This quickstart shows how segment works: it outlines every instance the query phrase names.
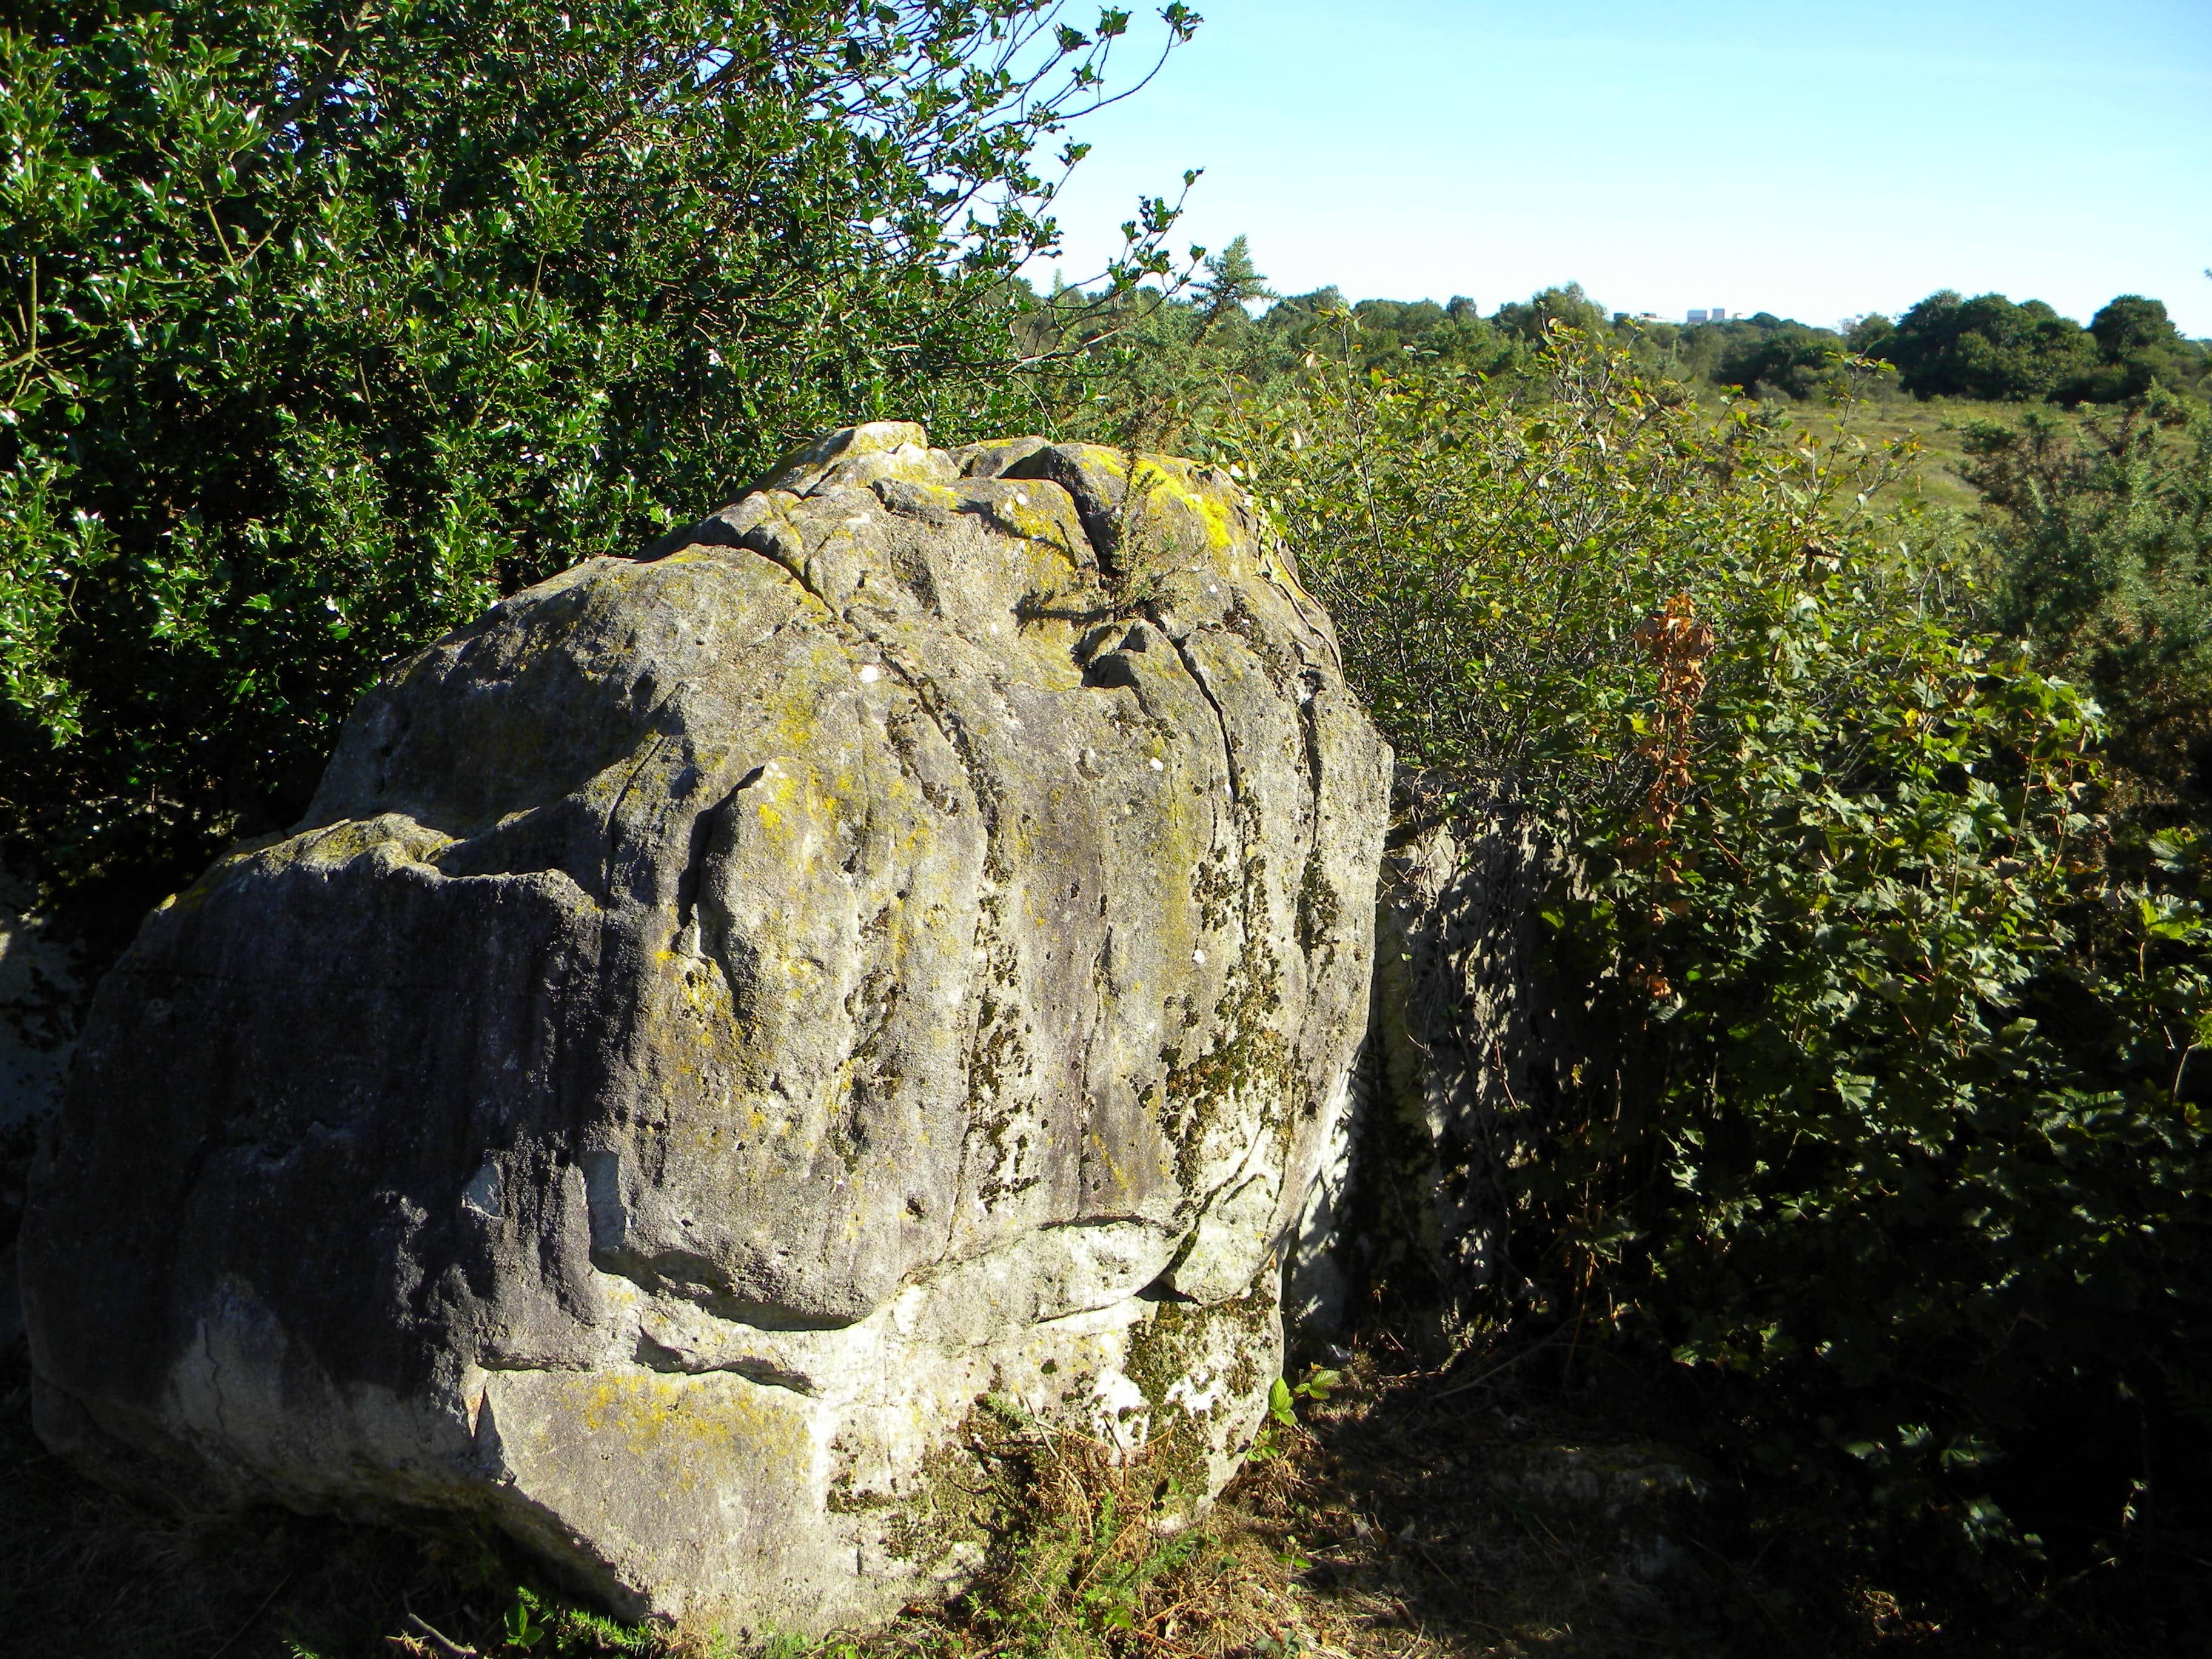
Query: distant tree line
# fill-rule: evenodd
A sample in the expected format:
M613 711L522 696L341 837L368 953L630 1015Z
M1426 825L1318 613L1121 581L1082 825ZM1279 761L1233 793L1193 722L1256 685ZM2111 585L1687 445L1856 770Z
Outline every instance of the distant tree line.
M2014 304L2002 295L1988 294L1969 300L1948 289L1921 301L1893 325L1881 316L1868 317L1850 335L1851 349L1897 364L1904 387L1923 397L1951 396L2008 401L2045 399L2063 403L2118 403L2145 393L2155 381L2173 389L2203 388L2212 356L2208 343L2184 338L2160 301L2131 295L2118 296L2097 312L2086 329L2039 300Z
M1948 289L1928 296L1898 319L1869 314L1844 333L1763 313L1717 322L1678 325L1607 312L1574 283L1483 313L1472 299L1348 301L1336 287L1285 298L1263 291L1247 297L1273 301L1260 316L1232 315L1212 325L1218 348L1241 360L1245 380L1262 386L1297 372L1315 350L1370 368L1401 368L1411 361L1494 374L1526 369L1553 321L1624 348L1644 373L1772 398L1809 399L1833 386L1846 354L1893 365L1899 389L1916 397L2111 405L2143 396L2154 385L2201 398L2212 392L2212 342L2183 337L2160 300L2121 295L2097 312L2086 327L2039 299L2016 303L1997 293L1968 299ZM1129 297L1129 306L1162 303L1155 295ZM1202 301L1166 302L1185 309Z

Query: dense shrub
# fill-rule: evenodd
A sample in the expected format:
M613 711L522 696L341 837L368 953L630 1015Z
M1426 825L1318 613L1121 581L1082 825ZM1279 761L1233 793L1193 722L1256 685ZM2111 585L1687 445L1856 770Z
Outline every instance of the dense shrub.
M1887 359L1897 364L1905 388L1922 397L1946 396L1996 400L2051 398L2075 384L2097 362L2094 343L2079 325L2039 300L2016 304L1994 293L1968 300L1947 289L1926 298L1900 318L1882 348Z
M1318 356L1303 381L1276 398L1230 404L1218 452L1243 464L1275 512L1345 634L1347 661L1409 763L1518 781L1533 795L1569 807L1642 801L1652 771L1647 745L1662 677L1650 651L1650 620L1679 598L1713 624L1802 575L1808 547L1836 532L1833 502L1880 499L1912 451L1910 443L1870 449L1843 429L1831 441L1796 430L1759 405L1739 401L1717 417L1692 404L1680 386L1648 377L1626 353L1556 329L1529 374L1500 379L1420 366L1357 375ZM1863 535L1871 509L1855 507Z
M1803 402L1838 383L1838 362L1845 354L1842 342L1832 333L1794 324L1783 324L1772 329L1751 333L1730 344L1723 352L1711 375L1716 383L1750 393L1778 394Z
M2093 689L2110 725L2106 750L2121 790L2120 805L2154 826L2212 823L2212 414L2167 396L2112 414L2069 423L2032 413L2016 426L1987 422L1968 428L1969 479L1984 493L1991 570L1990 613L1999 629L2033 640L2047 659Z
M2191 842L2171 836L2113 866L2114 826L2100 815L2099 714L2084 693L1972 625L1951 549L1878 505L1898 455L1828 444L1740 404L1717 422L1644 382L1621 358L1555 331L1545 382L1510 392L1468 378L1328 375L1258 421L1244 456L1344 633L1346 663L1406 757L1460 778L1508 781L1577 849L1584 880L1553 903L1559 957L1612 1012L1596 1047L1561 1064L1565 1115L1510 1172L1522 1301L1711 1376L1740 1464L1807 1480L1892 1542L1929 1523L1968 1545L2014 1534L1999 1499L2009 1491L2031 1516L2058 1511L2019 1480L2041 1437L2074 1429L2079 1498L2114 1526L2131 1493L2185 1498L2208 1330L2207 1158L2190 1057L2212 1026L2211 961Z
M2158 385L2170 390L2201 386L2212 358L2202 343L2192 343L2181 336L2162 302L2138 295L2120 295L2099 310L2087 326L2101 357L2099 368L2083 378L2074 389L2081 399L2113 404L2141 397Z
M2002 401L2118 402L2142 394L2155 380L2172 389L2194 386L2206 373L2207 356L2203 346L2183 339L2159 301L2124 295L2100 309L2087 330L2040 300L2015 303L1996 293L1968 299L1946 289L1917 303L1893 325L1878 318L1856 346L1897 365L1904 388L1921 397L1953 397Z
M2212 1016L2207 934L2197 876L2171 844L2152 879L2126 883L2106 863L2110 828L2089 814L2097 788L2094 705L2023 657L1920 611L1904 573L1843 559L1717 641L1660 839L1633 820L1590 823L1584 834L1595 894L1556 913L1571 942L1618 968L1630 1044L1652 1061L1591 1104L1592 1129L1559 1143L1568 1191L1579 1181L1589 1208L1559 1231L1563 1260L1584 1251L1621 1327L1747 1383L1734 1395L1765 1460L1852 1491L1819 1451L1842 1451L1864 1466L1855 1488L1879 1519L1948 1518L1978 1541L2002 1526L1990 1494L2016 1488L2033 1516L2081 1513L1995 1462L2069 1429L2108 1454L2069 1496L2114 1526L2135 1484L2184 1501L2199 1474L2175 1389L2208 1360L2207 1152L2186 1062Z
M73 0L10 8L0 40L0 799L14 846L82 897L110 876L121 924L226 837L288 823L307 802L335 720L381 662L471 616L501 592L593 554L623 552L723 500L795 434L880 415L932 420L945 437L1007 422L1007 276L1051 235L1034 148L1095 90L1127 14L1109 10L1090 33L1066 26L1051 1L461 0L362 6L323 0ZM1170 6L1170 40L1194 20Z

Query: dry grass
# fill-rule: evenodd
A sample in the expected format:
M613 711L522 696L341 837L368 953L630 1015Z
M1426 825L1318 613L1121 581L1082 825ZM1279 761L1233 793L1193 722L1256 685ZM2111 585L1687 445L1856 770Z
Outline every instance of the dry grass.
M1172 1435L1127 1455L1088 1436L1031 1427L1000 1437L987 1451L994 1548L977 1581L948 1608L912 1615L902 1628L907 1642L969 1655L1027 1656L1027 1659L1087 1659L1103 1652L1139 1651L1187 1659L1213 1659L1243 1652L1294 1618L1295 1553L1233 1506L1218 1506L1194 1517L1177 1474L1187 1449Z

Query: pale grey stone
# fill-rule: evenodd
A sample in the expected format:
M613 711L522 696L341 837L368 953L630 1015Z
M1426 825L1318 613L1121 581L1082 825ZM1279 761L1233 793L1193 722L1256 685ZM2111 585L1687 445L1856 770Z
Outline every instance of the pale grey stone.
M1234 482L1182 461L1112 453L1027 440L944 453L913 426L879 422L809 445L745 497L631 561L596 559L519 594L396 669L352 713L309 815L291 834L238 848L158 911L97 994L52 1149L35 1172L22 1249L39 1426L49 1443L111 1478L191 1503L465 1510L494 1518L623 1610L802 1631L878 1617L968 1570L978 1402L1132 1446L1174 1431L1187 1516L1228 1477L1280 1367L1279 1268L1333 1136L1366 1012L1389 757L1345 685L1327 622Z

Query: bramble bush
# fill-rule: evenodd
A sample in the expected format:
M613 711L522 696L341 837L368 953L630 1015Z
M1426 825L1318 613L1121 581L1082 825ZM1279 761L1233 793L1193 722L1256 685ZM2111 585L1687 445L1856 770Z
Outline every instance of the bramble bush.
M1573 331L1553 331L1540 379L1500 384L1443 372L1345 374L1322 357L1301 392L1245 413L1239 456L1342 629L1346 665L1402 755L1491 800L1500 787L1572 848L1581 878L1551 905L1558 957L1606 1012L1588 1052L1558 1056L1563 1109L1509 1173L1517 1282L1501 1286L1500 1319L1535 1309L1707 1377L1718 1443L1743 1468L1804 1483L1874 1540L2039 1546L2007 1510L2081 1523L2069 1553L2142 1534L2158 1505L2191 1503L2208 1422L2207 1158L2192 1055L2212 1031L2212 951L2197 842L2173 830L2116 860L2140 836L2105 812L2101 712L2081 685L2047 674L2023 647L1978 630L1963 549L1884 495L1911 449L1857 444L1844 407L1829 437L1740 403L1716 419Z

